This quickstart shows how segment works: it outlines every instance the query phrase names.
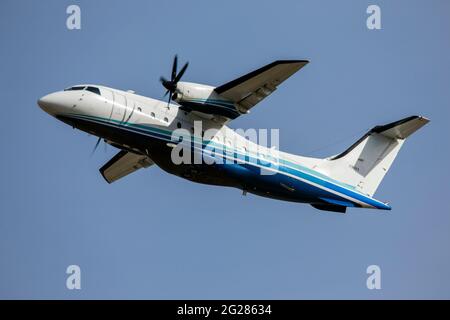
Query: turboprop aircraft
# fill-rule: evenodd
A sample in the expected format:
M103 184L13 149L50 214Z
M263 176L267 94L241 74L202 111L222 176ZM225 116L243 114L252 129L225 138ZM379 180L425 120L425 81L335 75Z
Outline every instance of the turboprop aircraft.
M274 155L271 148L258 145L226 126L231 120L246 114L262 100L271 94L284 81L307 64L307 60L279 60L217 87L201 84L180 81L187 68L188 62L177 72L177 56L174 57L170 81L162 76L160 80L168 95L168 102L145 97L130 91L124 91L99 85L81 84L44 96L38 100L38 104L44 111L71 126L99 137L94 150L101 140L121 150L99 170L106 182L111 183L135 171L155 165L170 173L198 183L234 187L253 194L280 200L307 203L320 210L345 213L347 207L373 208L387 210L392 209L387 203L377 200L373 196L404 142L411 134L430 121L423 116L411 116L388 124L375 126L342 153L322 159L295 155L279 151ZM172 135L178 128L192 134L188 151L194 155L212 146L215 150L227 150L226 154L217 152L218 156L238 161L227 161L207 163L174 163L173 152L178 146ZM195 132L194 124L200 122L202 126L201 132ZM205 130L214 129L212 135L206 136ZM271 174L262 174L263 169Z

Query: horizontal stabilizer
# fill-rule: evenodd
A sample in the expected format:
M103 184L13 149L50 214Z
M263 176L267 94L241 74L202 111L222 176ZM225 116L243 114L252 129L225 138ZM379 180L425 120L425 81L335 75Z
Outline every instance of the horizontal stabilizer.
M372 129L372 132L380 133L384 136L394 139L405 139L413 133L429 122L429 119L419 116L413 116L385 125L377 126Z

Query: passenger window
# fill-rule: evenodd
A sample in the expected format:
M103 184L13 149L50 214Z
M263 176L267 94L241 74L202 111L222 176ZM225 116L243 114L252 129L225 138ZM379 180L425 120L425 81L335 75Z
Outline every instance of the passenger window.
M151 112L151 117L154 118L155 118L155 113L153 112Z
M168 118L166 117L164 117L164 122L168 123Z
M139 112L142 112L142 108L140 107L137 108Z

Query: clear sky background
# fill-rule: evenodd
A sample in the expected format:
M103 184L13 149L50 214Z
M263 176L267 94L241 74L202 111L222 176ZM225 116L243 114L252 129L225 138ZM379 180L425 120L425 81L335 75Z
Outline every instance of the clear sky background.
M2 121L0 131L2 154L0 161L0 298L105 298L196 299L401 298L450 298L450 213L449 196L450 72L450 1L99 1L0 1L0 90ZM292 153L324 157L343 151L369 128L415 114L429 116L431 123L409 138L375 196L392 204L392 212L350 208L345 215L322 212L306 205L276 201L249 195L243 198L239 190L195 184L166 173L154 166L108 186L97 170L117 152L113 148L100 146L94 156L90 156L97 138L67 126L38 109L37 98L77 83L97 83L157 98L165 93L157 78L169 75L173 54L178 53L181 63L188 59L191 65L182 80L219 85L277 59L308 59L312 61L249 114L231 122L234 128L280 128L281 149ZM66 28L66 7L72 3L81 6L82 30L71 31ZM366 28L366 8L370 3L381 6L382 30L371 31ZM66 290L66 266L73 264L81 266L82 290ZM382 270L382 290L366 289L366 266L377 264Z

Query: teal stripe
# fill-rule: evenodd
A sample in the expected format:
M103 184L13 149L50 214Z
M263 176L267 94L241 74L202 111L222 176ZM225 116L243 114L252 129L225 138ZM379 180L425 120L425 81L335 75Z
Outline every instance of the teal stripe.
M235 103L224 101L225 100L207 99L202 99L197 98L193 99L187 99L184 101L194 103L199 103L209 105L220 106L234 111L237 112L236 108L234 104Z
M221 143L218 143L212 140L204 140L197 137L193 137L195 143L201 144L205 146L209 146L212 144L214 148L219 150L224 151L223 145L226 150L234 151L234 152L243 156L250 156L263 161L272 160L273 162L277 162L281 164L310 174L331 182L335 184L340 185L346 188L350 188L356 192L355 187L341 182L333 179L321 173L300 165L281 158L277 158L269 157L266 159L261 159L257 153L253 153L248 151L245 154L236 149L231 149ZM172 136L173 132L169 130L166 130L142 124L138 124L126 122L122 122L118 120L112 119L107 119L102 117L90 116L78 114L71 114L71 115L89 119L94 119L108 122L108 121L112 122L129 127L135 127L149 132L153 132L167 136L170 141Z
M185 101L202 102L207 102L218 103L231 106L234 106L234 103L229 101L216 99L208 99L196 98L192 98Z

